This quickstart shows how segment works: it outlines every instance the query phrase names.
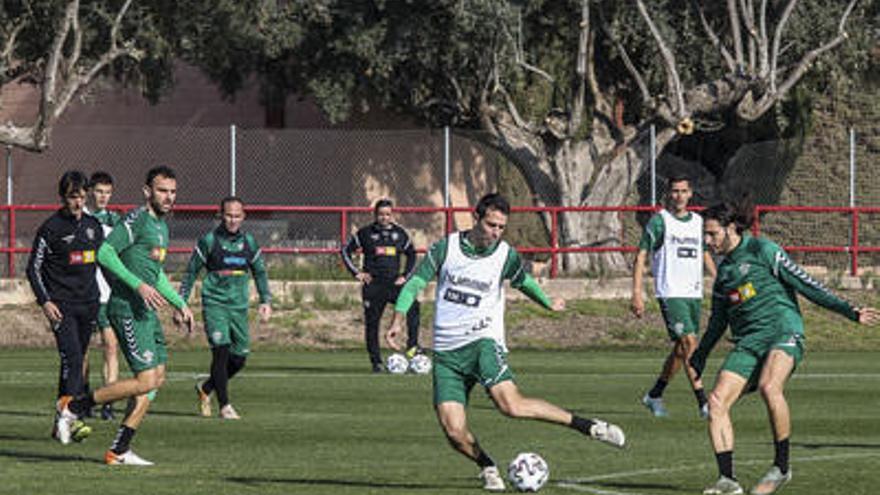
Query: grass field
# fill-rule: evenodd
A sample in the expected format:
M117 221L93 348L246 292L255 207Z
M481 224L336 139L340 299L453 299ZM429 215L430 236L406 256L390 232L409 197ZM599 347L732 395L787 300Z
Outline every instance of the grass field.
M0 494L233 494L480 493L476 467L449 449L432 417L429 376L376 376L366 373L366 356L361 352L258 352L241 376L232 381L232 399L245 420L232 422L196 417L192 383L207 366L208 352L173 351L168 381L132 445L139 454L158 463L151 468L107 467L100 462L117 424L92 420L95 432L85 443L63 446L49 439L57 357L51 350L0 350ZM485 448L504 466L519 451L537 451L551 464L551 478L543 493L590 493L603 495L696 494L717 475L703 422L697 418L693 397L680 375L666 392L671 418L652 419L637 401L651 383L662 358L662 352L513 352L510 360L522 389L589 416L597 415L622 425L629 437L626 450L618 450L590 441L568 428L501 417L478 389L472 396L470 423ZM812 494L873 494L880 477L880 428L878 424L880 374L874 353L813 353L809 355L791 382L788 395L793 411L792 459L794 479L783 493ZM758 398L750 395L735 408L737 474L748 489L770 464L773 450L765 413ZM707 369L718 369L717 355Z

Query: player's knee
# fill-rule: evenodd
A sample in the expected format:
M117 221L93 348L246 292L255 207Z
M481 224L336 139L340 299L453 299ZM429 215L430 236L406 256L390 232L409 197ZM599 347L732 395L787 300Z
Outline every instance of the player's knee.
M137 377L138 387L137 394L145 394L155 389L159 388L164 381L164 374L160 374L157 370L149 370L151 371L140 373Z
M782 388L778 385L772 382L761 382L758 387L760 393L765 400L776 398L782 395Z
M708 405L710 418L718 418L726 416L729 412L729 408L722 399L717 393L713 391L708 398Z

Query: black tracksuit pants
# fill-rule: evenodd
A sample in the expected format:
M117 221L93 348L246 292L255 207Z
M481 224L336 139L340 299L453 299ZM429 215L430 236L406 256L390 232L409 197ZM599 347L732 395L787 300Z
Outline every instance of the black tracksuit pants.
M396 301L402 286L395 285L393 281L384 281L374 279L371 283L363 286L362 293L365 316L365 341L370 360L372 364L382 363L379 342L379 327L384 309L387 304L393 305ZM415 301L407 314L407 349L418 345L419 320L420 316L419 302Z
M60 359L60 365L58 391L58 397L65 395L76 396L84 393L84 379L83 374L84 356L89 344L90 337L96 326L97 315L99 306L97 301L90 303L56 303L63 316L62 320L52 327Z

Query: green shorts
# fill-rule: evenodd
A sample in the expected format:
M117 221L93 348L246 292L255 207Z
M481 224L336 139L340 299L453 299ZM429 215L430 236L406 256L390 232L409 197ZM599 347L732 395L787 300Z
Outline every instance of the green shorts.
M478 382L487 389L502 382L515 379L507 363L506 353L499 344L492 339L484 338L450 351L435 351L433 367L433 385L434 405L449 401L467 404L469 394L474 385Z
M231 354L241 356L247 356L249 352L249 337L247 308L235 309L217 305L204 305L203 314L207 339L211 347L229 345Z
M100 332L100 331L111 326L110 321L108 317L108 305L105 303L99 305L99 308L97 316L97 320L96 331Z
M110 311L108 316L118 340L120 349L132 371L136 374L142 371L154 368L167 362L167 353L163 330L155 312L150 310L136 317L130 313L119 313Z
M702 299L686 298L660 298L658 301L668 334L672 341L677 341L685 335L697 335L699 330Z
M777 349L783 351L794 359L793 373L803 358L804 353L803 336L796 334L786 334L781 336L772 343L760 349L751 348L737 345L726 357L721 369L737 374L747 380L745 391L750 392L757 390L763 366L770 352Z

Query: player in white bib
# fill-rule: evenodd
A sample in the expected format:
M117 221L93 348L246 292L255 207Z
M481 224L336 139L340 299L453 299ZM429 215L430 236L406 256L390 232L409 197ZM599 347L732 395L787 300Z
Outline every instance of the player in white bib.
M639 244L639 251L634 264L631 310L638 319L644 315L645 305L643 299L643 272L648 253L652 253L652 271L654 278L655 292L673 348L665 360L662 370L652 389L643 396L642 402L654 416L665 417L667 412L662 396L668 383L696 349L703 292L703 272L705 267L714 278L715 266L711 257L704 249L702 216L688 211L687 207L693 194L689 179L682 176L673 176L668 181L667 207L649 220ZM686 373L696 397L699 415L703 418L708 416L707 398L701 381L692 368L685 363Z
M466 408L469 393L476 383L483 385L499 411L510 417L534 419L568 426L592 438L619 447L625 446L624 433L619 427L598 419L585 419L546 401L521 395L506 360L507 351L504 322L505 305L504 280L549 310L562 311L566 305L563 299L551 301L526 271L522 260L514 248L501 239L510 211L509 203L499 194L488 194L480 200L475 210L475 225L472 230L454 233L432 245L427 254L401 292L396 303L394 317L384 337L392 349L401 350L397 339L401 334L405 316L417 295L436 275L437 283L435 305L433 386L435 412L446 436L453 448L477 464L486 490L502 491L505 485L495 462L481 447L467 425Z

